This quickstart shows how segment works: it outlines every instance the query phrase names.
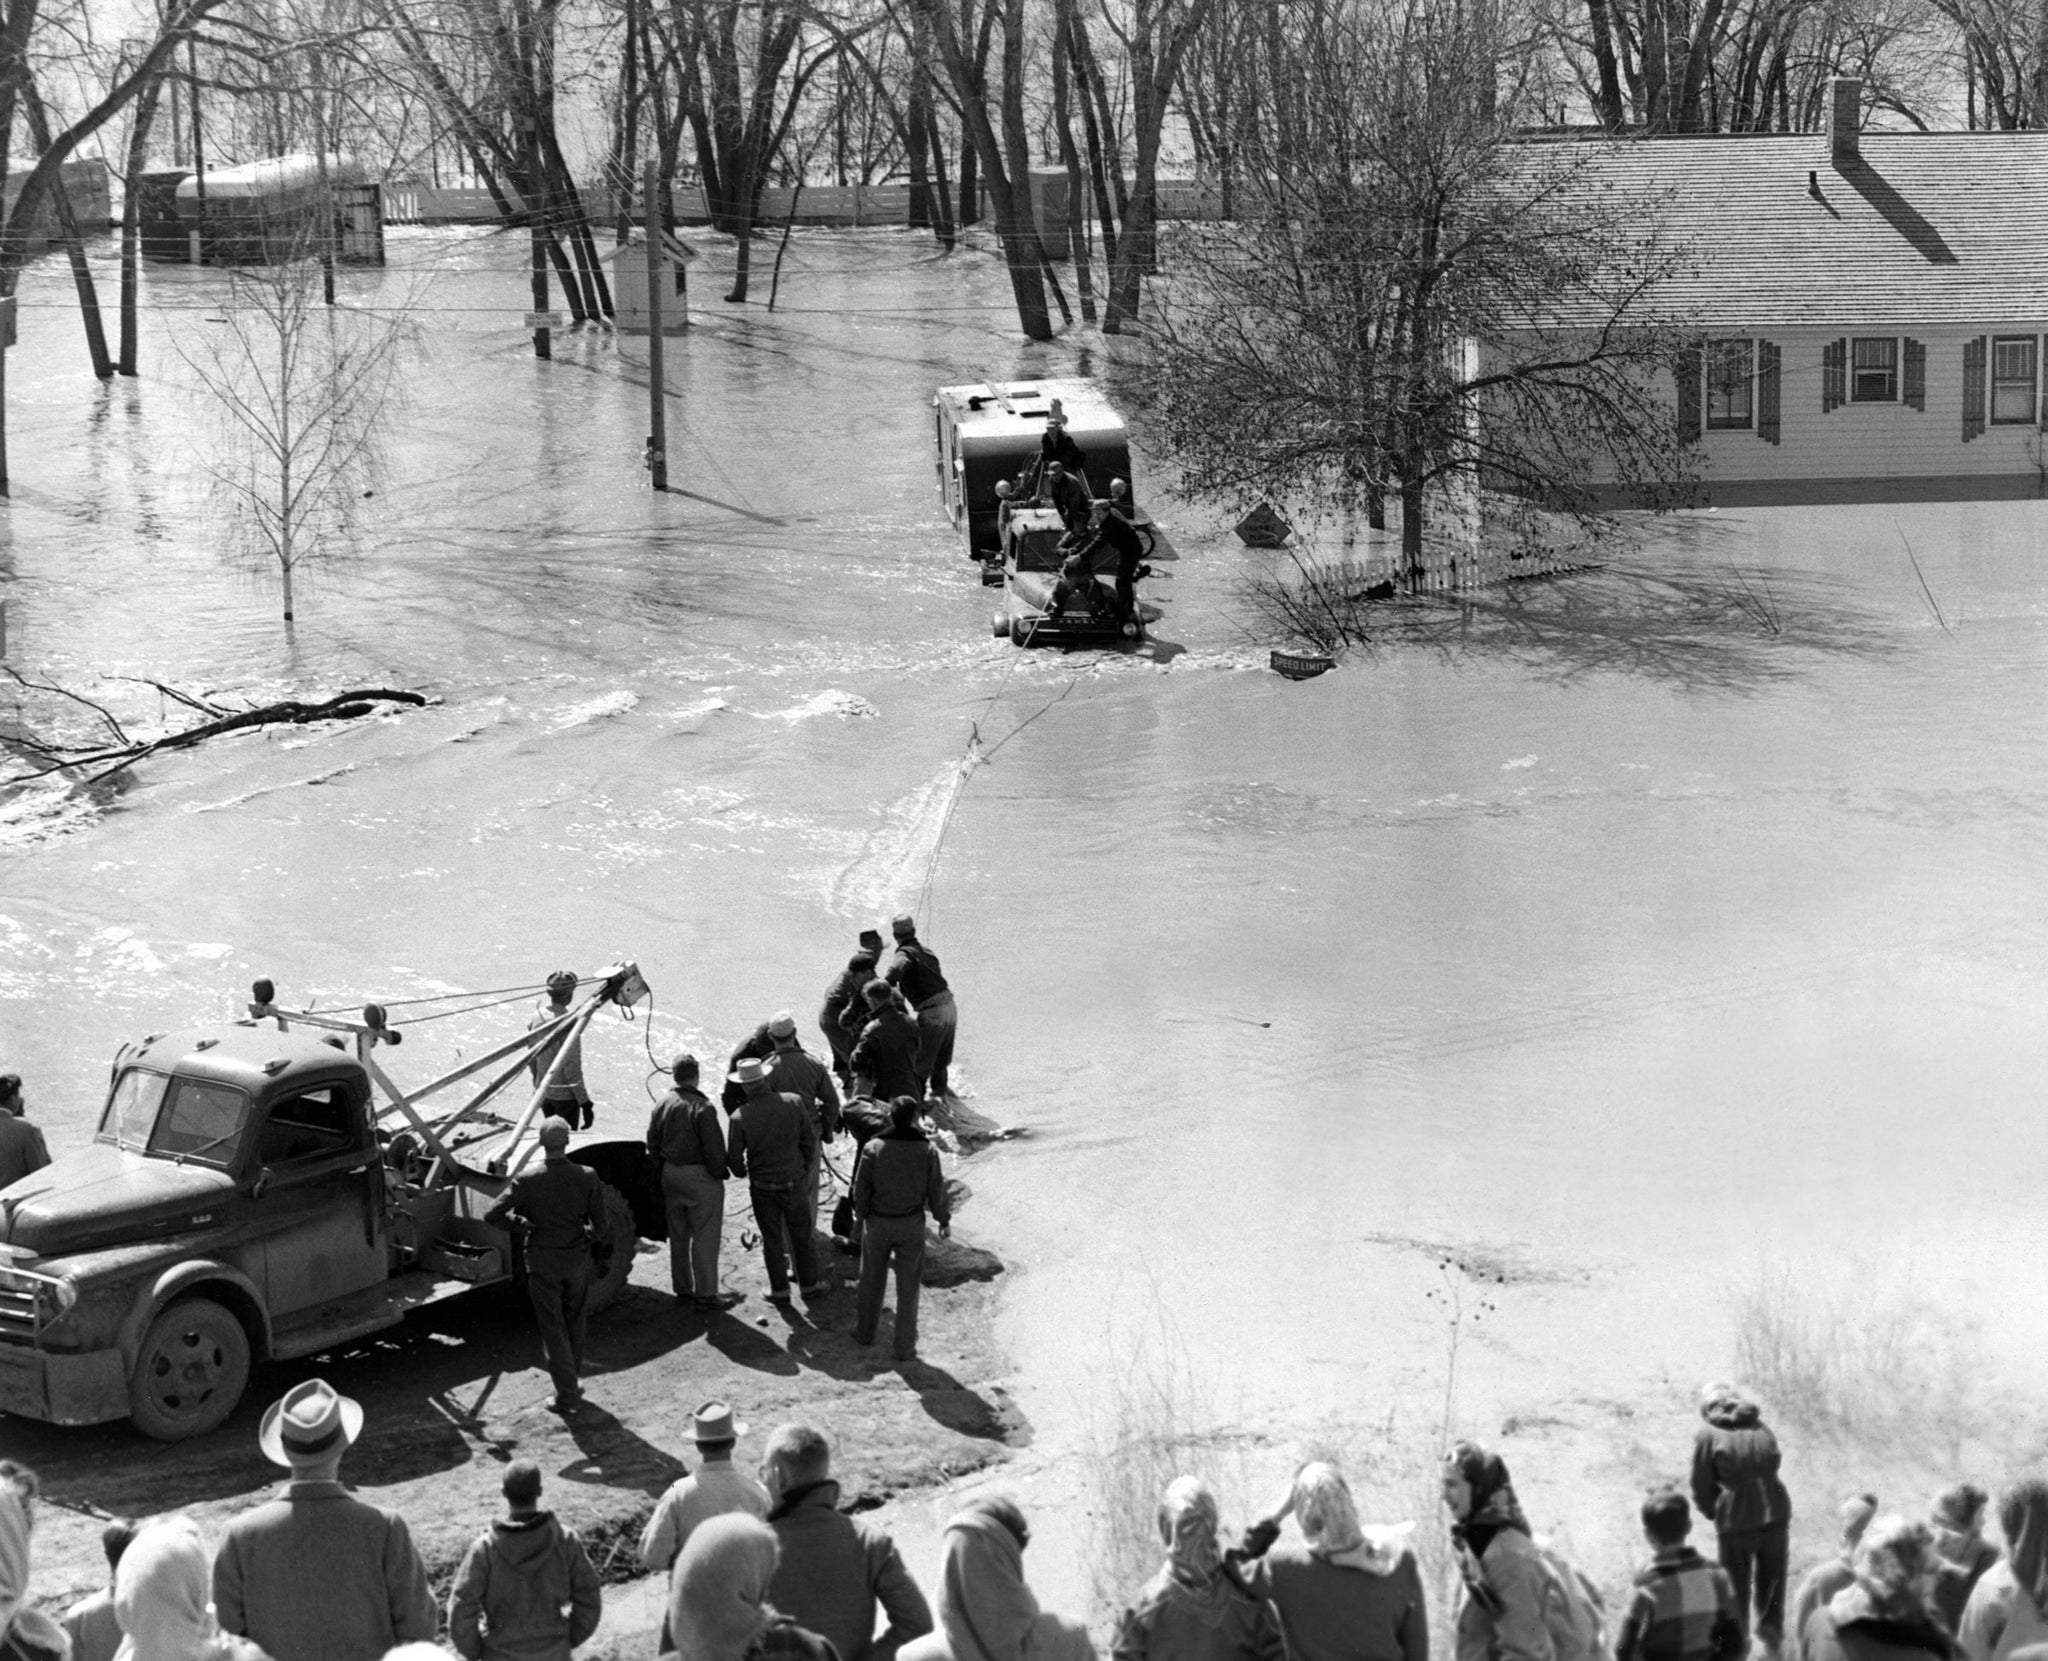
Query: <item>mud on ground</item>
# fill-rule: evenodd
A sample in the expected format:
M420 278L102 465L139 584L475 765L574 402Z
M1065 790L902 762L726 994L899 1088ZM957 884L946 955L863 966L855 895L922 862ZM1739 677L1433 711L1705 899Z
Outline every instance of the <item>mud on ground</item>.
M365 1430L341 1470L362 1497L402 1513L438 1585L445 1585L471 1539L502 1509L501 1472L516 1457L538 1462L546 1484L543 1503L584 1534L603 1577L619 1582L638 1573L637 1536L659 1492L697 1463L689 1435L690 1414L706 1399L729 1399L750 1431L736 1457L751 1468L769 1429L792 1418L814 1423L831 1439L845 1507L866 1511L909 1489L939 1483L1000 1460L1030 1435L999 1380L1004 1366L989 1337L998 1259L962 1242L929 1241L917 1360L900 1367L891 1360L893 1294L874 1347L853 1343L855 1263L818 1241L835 1290L815 1300L770 1304L759 1252L740 1250L741 1218L729 1199L723 1269L725 1286L748 1297L719 1317L681 1311L668 1292L667 1246L643 1242L626 1294L590 1324L586 1410L566 1420L546 1408L552 1393L527 1305L509 1288L492 1288L418 1314L399 1327L311 1359L257 1367L241 1406L217 1433L180 1444L155 1444L124 1423L79 1429L0 1419L0 1446L38 1470L46 1496L36 1525L33 1598L46 1607L70 1602L106 1578L98 1537L103 1516L189 1510L213 1538L231 1516L270 1497L283 1473L260 1454L256 1436L264 1408L297 1381L318 1375L365 1407Z

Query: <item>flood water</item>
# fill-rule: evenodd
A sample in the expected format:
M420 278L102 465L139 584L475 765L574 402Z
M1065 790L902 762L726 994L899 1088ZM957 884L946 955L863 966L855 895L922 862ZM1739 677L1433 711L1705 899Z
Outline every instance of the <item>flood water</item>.
M1033 1133L968 1160L961 1230L1010 1259L1003 1332L1044 1459L1075 1449L1143 1332L1181 1346L1211 1398L1279 1443L1329 1424L1437 1425L1446 1347L1431 1248L1474 1247L1517 1269L1462 1358L1456 1418L1478 1430L1546 1403L1657 1398L1729 1365L1731 1290L1770 1264L1911 1278L1983 1324L1995 1365L2034 1341L2048 1273L2037 1250L2048 967L2048 512L2038 503L1723 512L1656 527L1633 571L1485 607L1432 642L1390 646L1303 685L1277 679L1239 629L1236 548L1216 516L1152 498L1181 556L1150 589L1167 611L1146 654L1022 653L1001 640L932 490L929 394L940 383L1101 367L1072 346L1017 346L1000 269L983 253L941 261L907 232L797 238L777 311L722 306L723 241L695 269L692 335L669 348L672 496L644 488L645 343L569 335L538 365L522 332L522 248L506 237L400 231L389 273L343 276L349 301L419 306L420 353L359 553L307 570L289 639L271 575L231 558L204 508L205 417L164 337L201 338L226 289L219 273L152 272L145 377L104 390L91 381L58 271L34 272L9 376L8 643L15 666L82 686L123 674L242 694L387 684L434 692L435 708L308 734L275 731L150 764L104 814L31 793L0 808L0 1050L59 1149L87 1137L114 1047L143 1031L236 1011L252 976L334 1003L511 985L632 956L657 993L651 1024L598 1031L585 1048L603 1109L642 1124L649 1052L722 1051L781 1005L806 1021L860 928L912 907L961 995L960 1080L983 1112ZM494 1030L481 1017L420 1030L399 1057L411 1077ZM113 684L120 710L154 721L156 693Z

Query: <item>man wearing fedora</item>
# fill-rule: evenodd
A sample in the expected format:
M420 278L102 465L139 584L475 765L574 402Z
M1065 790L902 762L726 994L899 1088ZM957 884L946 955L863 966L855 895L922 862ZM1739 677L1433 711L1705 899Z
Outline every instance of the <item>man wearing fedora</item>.
M265 1412L258 1442L267 1459L290 1470L291 1480L276 1498L229 1521L213 1566L213 1599L221 1630L251 1641L275 1661L377 1661L395 1645L434 1639L438 1615L424 1566L401 1515L354 1498L337 1478L340 1460L362 1431L363 1409L318 1378L297 1385Z
M822 1144L835 1138L841 1125L841 1100L830 1067L801 1048L793 1014L787 1010L778 1012L768 1024L774 1051L768 1056L771 1088L799 1097L820 1147L814 1153L806 1175L805 1192L815 1227L822 1172Z
M544 1157L542 1166L517 1175L484 1219L495 1228L524 1230L528 1289L542 1341L545 1364L555 1388L551 1409L566 1414L582 1407L581 1374L589 1295L595 1272L593 1251L606 1257L615 1249L631 1250L631 1242L613 1242L599 1177L566 1157L571 1128L565 1119L551 1116L542 1121L538 1138Z
M677 1481L663 1493L641 1537L640 1552L644 1567L652 1572L669 1569L696 1526L712 1517L739 1512L765 1519L771 1505L765 1487L733 1463L736 1440L747 1433L748 1426L736 1421L730 1403L709 1400L694 1414L693 1433L701 1463L698 1471Z
M891 920L897 950L884 971L884 978L895 987L915 1014L918 1039L916 1066L920 1097L927 1092L941 1098L948 1093L948 1075L957 1029L957 1005L935 954L917 938L914 917L902 913Z
M804 1186L818 1151L817 1137L798 1097L772 1087L769 1063L751 1056L740 1061L730 1078L744 1093L742 1104L731 1120L727 1158L732 1176L747 1178L774 1302L789 1297L789 1260L793 1257L801 1291L808 1298L829 1290L819 1277L813 1242L813 1221Z

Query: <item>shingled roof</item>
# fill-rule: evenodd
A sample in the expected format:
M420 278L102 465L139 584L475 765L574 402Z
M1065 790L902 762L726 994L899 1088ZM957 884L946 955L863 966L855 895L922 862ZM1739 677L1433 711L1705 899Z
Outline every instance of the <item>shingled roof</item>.
M1695 245L1698 270L1667 285L1659 296L1712 330L2038 322L2048 316L2048 130L2013 133L1860 134L1860 155L1836 162L1829 134L1731 138L1674 138L1603 145L1581 178L1665 203L1664 219L1673 235Z

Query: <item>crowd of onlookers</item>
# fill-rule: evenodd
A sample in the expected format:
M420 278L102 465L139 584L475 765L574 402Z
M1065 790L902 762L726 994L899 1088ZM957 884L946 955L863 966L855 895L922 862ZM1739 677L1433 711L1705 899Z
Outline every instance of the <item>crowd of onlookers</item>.
M1942 1492L1926 1521L1885 1514L1869 1493L1841 1503L1839 1551L1788 1585L1790 1506L1775 1436L1744 1392L1718 1384L1704 1394L1689 1485L1652 1491L1639 1511L1648 1560L1617 1604L1531 1528L1500 1455L1465 1441L1445 1454L1440 1481L1459 1584L1451 1646L1456 1661L1744 1661L1759 1648L1766 1661L2048 1661L2048 1480L2018 1480L1997 1505L2003 1552L1982 1535L1989 1496L1966 1482ZM540 1468L517 1460L503 1474L504 1512L470 1546L439 1601L403 1517L357 1498L340 1480L340 1463L364 1425L361 1407L315 1379L296 1387L264 1415L259 1445L291 1478L273 1499L231 1519L213 1551L189 1516L108 1523L104 1535L112 1583L55 1620L27 1604L37 1478L26 1467L0 1459L0 1661L453 1661L565 1661L597 1632L604 1610L598 1574L581 1539L544 1507ZM935 1611L885 1530L843 1510L826 1438L807 1424L786 1424L768 1434L756 1476L734 1461L747 1430L726 1403L705 1403L692 1424L700 1465L662 1494L638 1544L644 1569L667 1576L665 1616L654 1655L679 1661L1095 1661L1094 1641L1080 1622L1041 1609L1023 1571L1030 1527L1013 1499L971 1498L946 1525ZM1164 1562L1117 1619L1112 1661L1429 1661L1430 1601L1409 1524L1366 1525L1342 1472L1318 1461L1301 1467L1277 1502L1227 1539L1215 1493L1193 1476L1169 1484L1156 1512ZM1696 1510L1715 1531L1712 1559L1688 1543Z

